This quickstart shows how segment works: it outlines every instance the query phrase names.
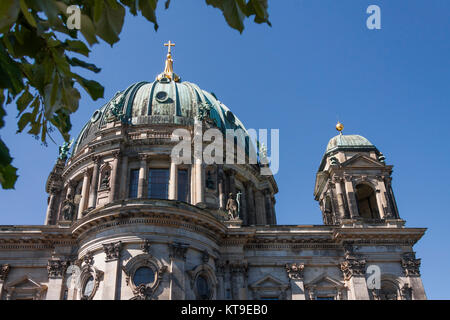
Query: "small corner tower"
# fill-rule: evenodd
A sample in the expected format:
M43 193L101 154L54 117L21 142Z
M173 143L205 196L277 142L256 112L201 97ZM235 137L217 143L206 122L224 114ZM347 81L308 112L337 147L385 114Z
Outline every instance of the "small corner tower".
M384 156L368 139L359 135L346 135L342 133L344 127L339 121L335 128L340 132L337 136L330 139L323 157L317 174L314 193L315 199L319 202L323 217L324 224L329 225L356 224L385 224L388 220L396 224L403 225L403 221L400 219L391 185L392 165L386 165Z

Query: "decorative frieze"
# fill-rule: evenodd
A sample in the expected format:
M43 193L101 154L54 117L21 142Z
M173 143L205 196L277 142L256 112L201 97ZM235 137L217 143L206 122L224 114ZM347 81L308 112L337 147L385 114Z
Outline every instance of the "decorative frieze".
M344 275L344 280L349 280L354 276L364 276L365 274L366 259L347 258L345 261L341 262L340 267Z
M147 239L146 239L142 242L141 246L141 250L145 253L149 253L151 245L150 246L150 241Z
M286 264L285 267L287 273L290 279L294 280L298 280L303 279L304 273L304 264L297 263L293 263L291 264Z
M7 277L10 270L10 265L8 264L2 264L4 265L0 265L0 280L5 281Z
M414 252L404 253L403 255L401 263L403 270L405 276L420 276L420 271L421 259L416 259L415 254Z
M179 259L185 261L186 261L186 253L189 247L189 245L187 244L176 242L169 244L170 256L170 258L175 259Z
M106 261L113 261L119 259L122 246L122 242L120 241L111 243L105 244L103 244L104 251L106 255Z
M48 261L47 269L49 278L62 278L67 268L67 262L62 260L58 258L53 258Z

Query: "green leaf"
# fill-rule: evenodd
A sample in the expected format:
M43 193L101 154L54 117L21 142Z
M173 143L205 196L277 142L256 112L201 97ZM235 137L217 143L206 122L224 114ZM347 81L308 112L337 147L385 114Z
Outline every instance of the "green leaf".
M25 1L26 0L20 0L20 7L23 14L28 23L35 28L36 28L37 25L35 20L28 7Z
M157 31L159 27L157 23L157 19L155 13L156 8L158 0L139 0L139 9L144 17L149 21L153 23L154 23L154 27L155 31Z
M45 13L49 21L52 25L58 23L58 8L54 0L42 0L38 1L33 1L33 2L38 9Z
M137 15L137 0L121 0L121 3L128 7L130 11L131 14L135 16Z
M95 0L94 5L94 21L95 23L98 22L102 14L103 8L103 6L104 0Z
M95 73L99 73L101 70L101 68L98 68L96 65L88 63L74 57L71 58L67 57L68 61L70 65L75 66L81 67L89 70Z
M13 159L10 155L9 150L1 138L0 141L0 183L3 189L14 189L15 183L18 177L16 173L18 169L11 165Z
M17 124L18 124L18 128L17 133L19 133L23 131L23 130L29 122L30 123L33 119L33 117L32 113L28 112L26 113L24 113L20 118Z
M237 30L241 33L244 29L244 24L243 22L246 16L243 11L245 4L244 0L206 0L206 3L220 9L222 11L225 18L229 26Z
M19 98L16 103L18 111L19 111L19 115L26 109L33 99L33 95L29 93L28 88L27 88Z
M7 1L0 1L0 33L2 33L7 32L16 21L18 17L18 15L20 11L20 5L18 0L9 0Z
M3 109L3 104L5 100L4 91L2 90L0 90L0 128L2 128L3 127L5 123L3 119L6 114L6 112L4 108Z
M103 98L104 94L104 87L99 83L93 80L88 80L76 74L72 75L77 79L78 83L84 88L86 92L88 92L91 97L94 101L100 98Z
M18 94L23 88L23 83L22 81L23 77L18 63L11 59L2 44L0 42L0 88L6 88L11 90L14 95Z
M119 35L121 32L123 26L125 14L125 10L123 6L119 4L117 8L110 6L108 2L105 2L103 8L102 14L99 19L95 24L96 32L99 37L112 46L112 45L120 40Z

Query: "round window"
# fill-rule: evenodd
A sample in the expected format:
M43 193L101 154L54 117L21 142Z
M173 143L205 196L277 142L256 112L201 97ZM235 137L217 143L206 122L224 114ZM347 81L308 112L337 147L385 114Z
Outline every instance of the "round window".
M84 285L83 291L83 295L87 297L88 297L92 294L94 287L94 277L91 275L86 281Z
M160 91L156 93L155 97L157 101L162 102L166 101L168 98L168 93L164 91Z
M133 278L133 283L137 286L144 284L145 285L153 283L155 279L155 273L152 268L148 267L139 267L135 272Z
M93 114L91 118L91 122L96 123L94 122L98 121L101 115L101 111L100 110L96 110Z
M208 300L210 297L210 291L209 284L207 278L203 275L199 275L197 278L196 283L197 291L199 300Z

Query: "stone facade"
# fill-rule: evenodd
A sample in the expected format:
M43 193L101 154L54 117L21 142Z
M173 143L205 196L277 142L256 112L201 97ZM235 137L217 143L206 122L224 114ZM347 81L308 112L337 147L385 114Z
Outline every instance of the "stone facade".
M183 128L193 131L194 123L202 125L203 130L212 127L240 126L239 120L210 94L189 83L174 83L164 77L154 83L136 84L118 95L106 106L96 112L77 140L70 158L60 157L45 184L49 199L44 226L0 226L0 299L65 299L69 300L158 299L287 299L298 300L331 299L426 299L419 272L420 260L415 257L413 246L424 234L424 228L406 228L399 215L391 185L392 166L386 165L382 154L366 140L335 141L349 136L334 137L324 156L317 175L315 197L322 209L324 224L313 226L276 225L275 198L278 189L273 176L260 175L261 164L234 164L210 165L196 161L191 164L175 164L170 155L174 144L170 137L174 129ZM167 179L167 198L152 198L150 189L152 168ZM183 91L199 93L198 98L208 97L215 113L197 114L205 106L192 97L184 102L176 95ZM379 267L381 287L373 289L367 286L367 270L372 265ZM236 200L240 192L238 215L230 217L226 204ZM176 92L168 90L169 99L161 93L167 85L179 86Z

